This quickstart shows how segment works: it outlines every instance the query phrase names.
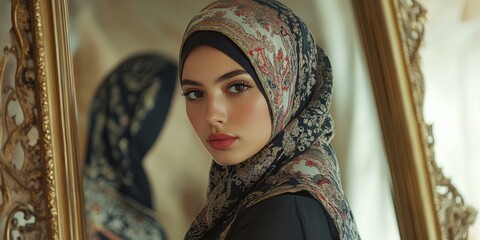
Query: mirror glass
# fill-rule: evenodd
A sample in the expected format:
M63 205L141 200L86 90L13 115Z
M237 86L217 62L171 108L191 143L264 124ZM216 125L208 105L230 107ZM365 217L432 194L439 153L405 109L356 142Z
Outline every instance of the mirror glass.
M480 0L463 0L459 1L451 0L420 0L427 10L427 17L423 48L421 53L426 92L425 93L424 113L426 122L433 125L433 132L435 140L435 156L438 164L443 170L445 176L452 179L453 184L464 198L465 202L478 210L480 206L480 194L478 187L480 176L477 171L480 167L480 149L478 145L480 141L480 112L478 108L480 104L480 83L479 79L480 71L478 64L480 60ZM469 228L469 239L480 239L480 224L478 220Z
M285 0L283 2L294 10L306 23L314 34L319 45L326 50L333 65L335 83L333 104L331 112L334 118L336 135L334 139L334 147L341 166L342 183L347 194L356 219L360 234L363 239L399 239L399 235L392 201L391 182L373 96L350 1L308 0L303 1ZM211 1L161 0L126 1L128 0L98 1L69 0L69 7L71 30L71 40L78 107L81 159L85 159L89 108L96 89L105 77L119 64L132 54L143 51L152 51L160 53L176 62L182 35L191 17ZM143 162L151 185L154 207L170 239L181 239L190 222L201 207L205 198L210 160L209 156L198 141L185 115L184 104L178 87L174 95L169 113L160 135Z

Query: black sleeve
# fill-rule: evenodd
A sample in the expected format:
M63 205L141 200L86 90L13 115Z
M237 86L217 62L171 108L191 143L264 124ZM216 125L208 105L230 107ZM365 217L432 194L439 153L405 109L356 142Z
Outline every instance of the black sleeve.
M320 202L312 197L309 193L303 192L298 193L292 193L279 195L265 200L249 208L242 213L233 224L226 239L237 240L271 240L301 240L320 239L325 240L338 239L338 233L331 219Z

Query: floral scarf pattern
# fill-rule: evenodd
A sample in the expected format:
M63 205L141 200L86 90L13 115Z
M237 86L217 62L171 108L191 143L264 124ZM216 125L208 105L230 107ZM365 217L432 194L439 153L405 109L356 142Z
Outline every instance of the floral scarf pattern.
M84 188L86 213L89 226L89 234L93 235L88 239L154 239L159 240L166 239L163 227L157 220L152 201L150 186L142 163L145 156L156 140L162 128L168 112L174 91L177 68L175 64L163 56L153 53L143 53L132 56L118 66L101 84L95 96L90 109L89 131L87 157L84 168Z
M207 202L187 232L185 239L201 239L207 236L218 236L218 239L224 239L238 214L247 208L267 198L289 192L307 191L322 203L335 224L341 239L360 239L354 219L341 185L337 160L330 144L333 133L332 120L329 113L333 79L331 66L325 52L317 46L313 37L304 22L287 7L276 1L268 0L220 0L209 5L192 19L184 35L183 42L195 31L214 31L222 33L239 46L252 63L258 76L270 108L273 130L270 142L258 153L242 163L232 166L221 166L213 162L211 168Z

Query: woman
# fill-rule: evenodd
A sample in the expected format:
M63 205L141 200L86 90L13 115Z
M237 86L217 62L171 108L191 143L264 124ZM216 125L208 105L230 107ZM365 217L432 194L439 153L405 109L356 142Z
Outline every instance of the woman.
M161 131L168 112L174 91L177 67L174 63L163 56L153 53L144 53L132 56L122 63L103 81L98 90L91 105L90 114L87 156L84 169L84 188L87 219L89 223L91 238L108 239L133 239L158 240L166 238L163 228L156 218L156 212L153 208L150 185L142 164L146 154L153 145Z
M333 133L331 117L328 113L332 89L332 73L328 59L322 49L317 48L313 37L301 19L279 2L267 0L225 0L211 3L192 19L185 33L180 54L180 80L186 100L186 109L189 120L203 144L214 160L211 167L207 202L187 232L185 239L359 239L354 220L341 186L337 161L330 143Z

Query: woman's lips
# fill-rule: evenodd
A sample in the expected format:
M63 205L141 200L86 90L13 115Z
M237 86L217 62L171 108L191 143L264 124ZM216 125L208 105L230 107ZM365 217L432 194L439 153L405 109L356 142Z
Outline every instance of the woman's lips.
M212 134L207 138L207 142L209 143L211 147L217 150L223 150L229 147L235 142L237 138L233 136L227 134L219 133L215 133L217 134Z

